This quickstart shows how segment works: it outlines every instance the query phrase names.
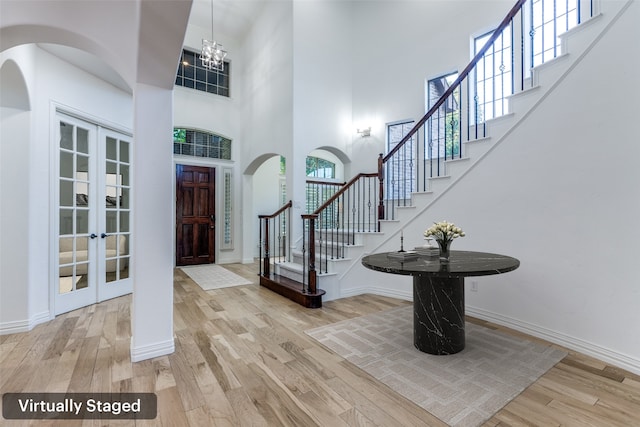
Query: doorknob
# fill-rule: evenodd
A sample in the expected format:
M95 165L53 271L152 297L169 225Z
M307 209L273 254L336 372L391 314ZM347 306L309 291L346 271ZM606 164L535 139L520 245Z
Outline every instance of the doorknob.
M100 235L101 238L105 238L109 236L109 235L105 233L101 233L101 237Z
M98 237L97 234L93 233L90 235L91 240L92 239L94 239Z

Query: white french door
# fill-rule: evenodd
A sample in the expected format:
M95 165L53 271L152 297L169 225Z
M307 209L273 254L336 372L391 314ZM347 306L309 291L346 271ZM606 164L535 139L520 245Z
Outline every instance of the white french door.
M55 212L56 238L54 245L54 295L55 313L59 314L132 292L130 245L131 241L131 137L61 113L57 113L56 182Z

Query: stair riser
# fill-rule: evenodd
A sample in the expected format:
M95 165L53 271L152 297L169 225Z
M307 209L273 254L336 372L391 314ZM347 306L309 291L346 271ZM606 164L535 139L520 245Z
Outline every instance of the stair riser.
M362 243L362 236L371 233L377 233L377 220L374 224L373 220L370 225L367 221L367 223L354 231L347 233L338 232L318 231L315 234L316 240L320 240L339 243L344 243L348 245L357 245Z
M469 158L465 158L459 160L451 161L447 162L445 166L446 166L446 170L447 174L453 178L457 177L463 172L467 170L472 163Z
M474 161L479 158L487 152L491 146L491 139L482 139L464 143L464 147L463 150L466 157L468 157Z
M319 236L316 232L316 239L326 241L337 243L353 244L355 236L351 235L343 235L340 233L323 233Z
M335 273L334 265L334 261L339 261L341 260L336 258L332 259L329 257L328 259L323 256L322 259L320 257L316 257L315 267L317 271L324 273ZM303 265L303 260L301 256L299 257L294 257L293 262L300 265Z
M297 271L291 270L281 266L277 265L276 265L275 269L275 273L288 278L294 280L301 282L303 282L303 274Z

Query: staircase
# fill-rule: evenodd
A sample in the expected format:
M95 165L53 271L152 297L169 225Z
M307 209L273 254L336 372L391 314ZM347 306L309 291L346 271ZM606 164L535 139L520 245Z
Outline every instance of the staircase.
M387 155L380 155L376 172L357 175L311 214L303 215L304 237L302 242L296 242L296 249L289 241L286 256L277 259L270 255L268 242L262 253L261 284L285 295L281 288L295 288L302 305L320 308L323 299L330 300L361 293L352 283L365 281L368 273L360 264L361 257L369 253L400 249L403 229L415 222L429 223L424 214L472 170L481 166L483 162L534 110L543 105L548 95L570 74L629 3L578 2L575 13L578 18L575 26L559 35L557 45L542 49L553 53L548 57L538 57L531 47L540 27L532 30L528 23L538 21L531 15L538 12L541 1L519 0L467 66L432 105L427 113ZM507 28L513 39L508 57L510 64L498 67L493 79L510 79L508 96L500 100L504 115L489 114L495 100L483 98L485 80L478 79L479 69L488 56L497 57L495 42L500 41ZM395 296L411 298L407 292L400 291ZM409 180L405 178L408 164L410 171ZM365 289L375 292L375 286Z

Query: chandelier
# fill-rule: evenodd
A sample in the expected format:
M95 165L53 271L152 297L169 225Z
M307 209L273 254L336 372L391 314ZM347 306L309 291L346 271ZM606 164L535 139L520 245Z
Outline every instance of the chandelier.
M211 0L211 41L204 39L202 41L202 49L200 57L203 66L210 70L224 71L224 60L227 54L222 45L214 41L213 32L213 0Z

